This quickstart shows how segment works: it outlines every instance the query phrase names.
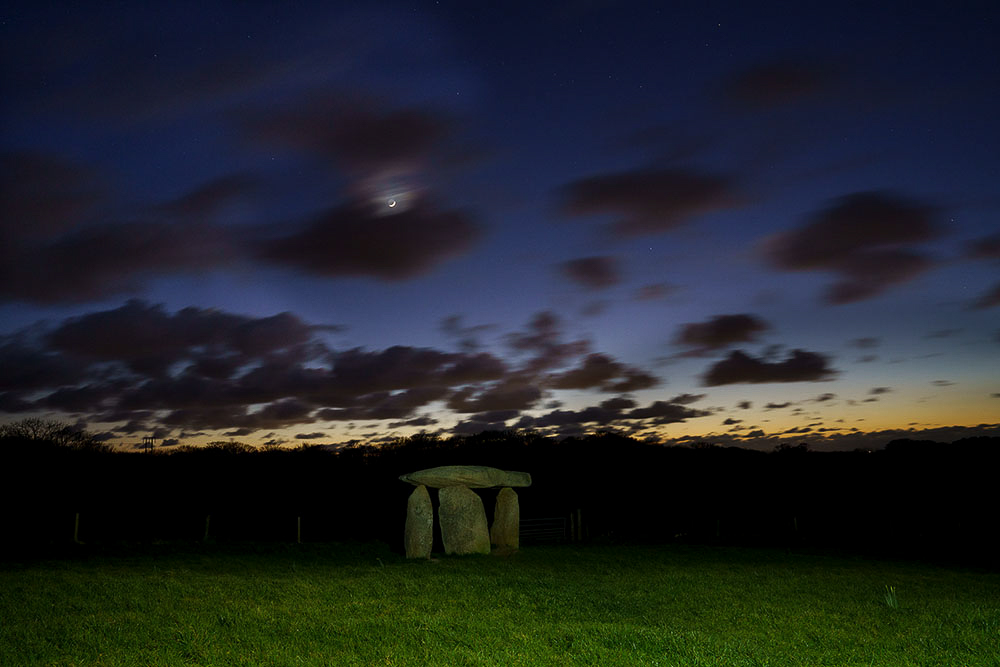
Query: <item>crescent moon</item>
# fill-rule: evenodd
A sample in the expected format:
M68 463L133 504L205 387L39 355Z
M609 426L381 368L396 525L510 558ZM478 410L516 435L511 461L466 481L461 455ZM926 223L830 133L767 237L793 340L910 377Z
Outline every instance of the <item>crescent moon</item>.
M388 207L392 208L396 206L397 204L396 200L391 198L390 198L387 202Z

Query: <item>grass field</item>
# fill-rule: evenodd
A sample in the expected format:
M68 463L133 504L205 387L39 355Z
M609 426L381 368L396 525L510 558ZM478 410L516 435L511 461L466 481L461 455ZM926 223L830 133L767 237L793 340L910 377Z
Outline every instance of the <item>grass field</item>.
M0 563L0 665L238 665L841 665L1000 665L1000 573L913 563L778 551L704 547L568 546L530 547L513 556L444 557L431 561L408 561L380 545L210 545L83 546L60 557Z

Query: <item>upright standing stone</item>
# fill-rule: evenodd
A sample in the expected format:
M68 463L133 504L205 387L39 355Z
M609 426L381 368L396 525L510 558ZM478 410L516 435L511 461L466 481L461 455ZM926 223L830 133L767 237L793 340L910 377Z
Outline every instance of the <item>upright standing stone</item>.
M406 519L404 533L405 553L407 558L430 558L433 540L433 509L430 497L426 486L421 485L416 487L408 499Z
M519 503L517 494L510 487L504 487L497 495L493 522L490 535L492 544L505 551L513 551L519 548Z
M476 493L463 486L449 486L439 489L439 518L444 549L447 554L455 554L490 553L490 539L483 502Z

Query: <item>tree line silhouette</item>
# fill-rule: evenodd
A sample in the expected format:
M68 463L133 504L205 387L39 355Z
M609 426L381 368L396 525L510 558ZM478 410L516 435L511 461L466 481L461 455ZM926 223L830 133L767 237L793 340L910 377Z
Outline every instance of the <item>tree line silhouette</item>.
M88 542L182 540L383 541L400 551L409 485L397 480L402 473L441 465L468 464L531 472L533 486L518 490L523 518L580 516L588 540L655 543L682 542L833 548L904 556L942 558L992 565L1000 564L993 542L998 531L996 477L1000 455L1000 437L973 437L950 443L899 439L876 451L812 452L807 445L782 446L770 452L700 443L689 446L660 446L611 432L558 440L532 432L508 431L447 438L422 433L377 446L255 448L234 440L146 453L114 451L83 432L52 422L25 420L0 427L0 449L8 523L4 531L15 545L31 547L77 539ZM489 516L496 491L480 490Z

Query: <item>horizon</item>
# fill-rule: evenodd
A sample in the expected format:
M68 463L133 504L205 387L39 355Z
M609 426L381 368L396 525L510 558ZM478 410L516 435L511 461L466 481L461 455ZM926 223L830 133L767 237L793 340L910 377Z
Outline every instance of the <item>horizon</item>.
M1000 88L993 65L1000 7L891 4L851 9L828 3L796 8L579 3L476 9L449 1L432 5L307 3L280 10L228 2L196 9L155 2L121 9L15 3L0 16L0 161L0 424L35 416L67 422L119 448L152 436L167 447L233 439L256 447L385 442L423 432L443 437L514 428L560 438L603 431L674 444L703 441L755 448L807 442L814 451L863 449L898 438L948 441L1000 433L1000 124Z

